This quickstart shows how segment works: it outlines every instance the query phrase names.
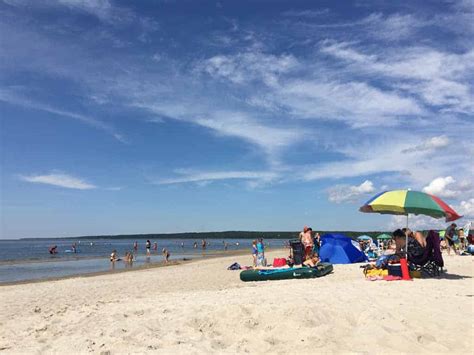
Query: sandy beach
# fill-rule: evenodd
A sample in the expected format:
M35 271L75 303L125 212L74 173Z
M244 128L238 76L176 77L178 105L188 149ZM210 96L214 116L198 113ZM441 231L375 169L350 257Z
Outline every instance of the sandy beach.
M158 268L122 273L7 286L0 287L0 350L4 353L137 353L348 353L472 353L473 341L473 257L445 257L447 273L439 278L392 282L382 281L366 281L358 264L336 265L333 273L323 278L306 280L292 280L244 283L239 280L239 271L227 271L227 266L236 261L243 265L250 264L251 258L247 255L216 258ZM272 251L268 256L270 260L275 256L284 256L283 251Z

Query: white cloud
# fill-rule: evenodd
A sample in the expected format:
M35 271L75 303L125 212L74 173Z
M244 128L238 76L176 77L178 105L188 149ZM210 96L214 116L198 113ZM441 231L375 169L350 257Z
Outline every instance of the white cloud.
M87 182L80 178L65 174L50 174L46 175L28 175L30 176L21 175L20 178L21 180L33 183L38 183L51 185L61 187L72 189L86 190L91 189L95 189L96 186Z
M348 70L359 75L364 74L371 78L375 74L379 74L386 78L396 79L392 82L384 80L389 86L407 93L416 95L422 99L424 103L433 106L443 106L440 109L463 113L470 113L474 112L473 96L470 83L474 76L474 50L470 50L463 53L448 53L427 47L410 47L399 50L393 50L388 53L366 54L349 43L330 41L321 41L321 52L350 63Z
M443 135L441 136L436 136L428 139L422 143L409 148L403 150L402 153L407 153L421 151L434 150L446 147L450 142L449 138L447 136Z
M259 52L248 52L231 55L218 55L210 58L198 64L197 69L206 72L216 78L220 77L229 80L234 83L241 84L255 80L262 80L268 85L276 85L279 75L286 73L297 67L299 64L296 58L291 55L282 55L278 56Z
M429 193L434 195L438 197L453 198L459 196L459 191L450 188L454 186L455 182L456 182L454 178L450 176L446 177L439 177L430 182L431 183L423 188L423 192Z
M359 185L354 186L346 185L337 185L332 187L328 189L328 197L329 201L337 203L355 201L364 195L371 193L375 191L372 181L366 180Z
M362 82L326 82L320 80L302 80L292 81L280 87L278 94L278 100L290 110L292 114L300 117L324 120L339 120L345 122L350 126L361 128L361 127L396 124L399 117L410 115L418 115L423 113L423 109L411 98L405 97L394 91L384 91Z
M219 171L197 172L183 170L177 171L178 177L154 180L153 183L161 185L185 183L208 183L212 181L223 180L260 180L268 182L273 180L278 177L277 173L271 172L247 171Z
M428 216L420 215L417 216L413 215L409 215L408 220L408 227L412 230L431 230L429 229L438 230L445 229L447 225L444 219L436 219ZM407 227L407 217L400 215L395 215L391 217L388 227L391 231L399 228L403 228Z
M458 206L455 207L455 211L462 216L467 219L474 219L474 198L469 198L471 199L461 201Z

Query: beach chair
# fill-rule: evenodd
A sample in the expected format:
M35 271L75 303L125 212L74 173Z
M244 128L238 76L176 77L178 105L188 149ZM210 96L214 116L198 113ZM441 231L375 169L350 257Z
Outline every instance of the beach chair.
M439 234L432 230L430 230L426 239L426 247L422 255L415 256L410 254L410 250L408 247L408 260L410 264L411 270L416 270L420 271L422 275L433 277L440 275L444 266L444 261L441 254Z

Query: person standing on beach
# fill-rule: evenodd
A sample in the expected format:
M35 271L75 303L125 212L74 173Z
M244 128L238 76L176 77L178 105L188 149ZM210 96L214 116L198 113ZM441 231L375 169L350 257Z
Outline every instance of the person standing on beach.
M312 229L308 227L306 231L303 235L303 237L301 241L303 243L304 249L304 261L312 255L313 251L314 244L312 236Z
M299 233L299 240L301 243L303 239L305 234L308 230L308 227L306 226L304 226L303 231Z
M264 251L264 247L263 238L260 238L257 244L257 266L265 266L265 261L264 263L265 258Z
M148 240L146 242L146 255L149 256L150 256L151 252L150 253L151 246L151 242L152 241Z
M256 267L257 265L257 254L258 256L257 241L255 240L253 240L252 245L252 250L253 266Z
M313 240L313 253L317 256L319 257L320 243L320 234L316 232L314 237Z
M452 247L454 251L456 255L457 253L456 243L457 235L456 230L457 224L453 223L446 229L445 233L445 237L447 241L448 256L449 255L451 255L451 249Z

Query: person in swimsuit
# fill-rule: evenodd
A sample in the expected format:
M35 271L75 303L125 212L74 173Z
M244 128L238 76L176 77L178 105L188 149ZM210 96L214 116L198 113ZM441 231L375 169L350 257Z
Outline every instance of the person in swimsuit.
M162 254L164 258L166 263L170 262L169 261L170 254L168 250L164 248L163 247Z
M57 246L55 246L57 245L53 246L48 249L49 253L53 255L56 254L57 254Z
M146 243L146 252L147 256L150 256L151 252L150 251L151 247L151 243L150 240L147 240Z
M255 240L253 240L252 245L252 250L253 266L256 267L257 265L257 256L258 252L257 245L257 241Z
M133 247L134 251L136 252L138 249L138 245L137 241L135 241Z
M158 246L157 242L154 242L153 246L153 250L156 251L157 251Z
M113 264L116 260L117 261L120 259L117 256L117 251L114 249L110 255L110 260Z
M312 228L307 228L307 230L303 235L302 239L302 243L304 247L304 256L303 260L310 258L313 253L314 242L312 236Z

